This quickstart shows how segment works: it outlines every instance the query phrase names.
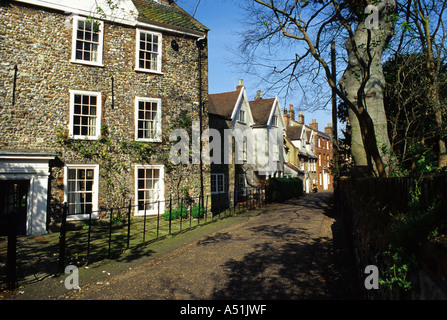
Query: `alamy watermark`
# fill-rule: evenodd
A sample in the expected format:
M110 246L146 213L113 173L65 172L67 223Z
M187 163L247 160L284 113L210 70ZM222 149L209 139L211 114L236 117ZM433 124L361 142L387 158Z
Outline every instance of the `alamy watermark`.
M373 265L369 265L365 268L364 273L369 275L365 278L364 285L367 290L375 289L375 290L379 289L379 270L377 266Z
M278 128L274 127L267 130L256 130L256 132L250 129L245 130L239 129L224 129L222 132L216 129L210 128L201 133L199 121L192 121L192 128L191 139L186 129L176 129L171 132L169 138L170 142L176 142L171 148L169 155L169 160L173 165L184 164L199 164L201 160L204 164L233 164L233 140L234 142L234 164L241 164L256 165L266 170L263 171L276 171L277 164L280 160L280 154L282 151L282 146L277 142L282 138L282 134ZM200 152L200 143L206 142L203 147L201 154Z
M80 289L79 284L79 270L77 266L72 265L68 265L65 269L65 274L69 274L66 278L64 282L65 287L68 291L74 289L78 290Z
M380 10L385 7L388 6L394 6L396 5L395 0L382 0L379 4L375 5L368 5L365 9L364 13L368 15L368 16L365 20L365 27L370 30L375 28L375 30L379 29L380 14Z

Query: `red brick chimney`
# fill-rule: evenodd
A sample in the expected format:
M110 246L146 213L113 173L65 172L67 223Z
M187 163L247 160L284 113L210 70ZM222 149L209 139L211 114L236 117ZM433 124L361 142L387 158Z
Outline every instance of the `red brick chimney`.
M327 126L326 128L325 126L325 134L326 134L332 137L333 135L332 125L330 122Z
M301 110L298 117L298 121L300 124L304 124L304 116L302 111Z
M290 119L295 120L295 112L293 108L293 106L291 103L289 106L289 115Z
M312 123L309 124L309 127L317 131L318 131L318 124L315 118L314 120L313 118Z
M284 108L283 119L284 117L285 126L288 127L290 123L290 116L286 108Z

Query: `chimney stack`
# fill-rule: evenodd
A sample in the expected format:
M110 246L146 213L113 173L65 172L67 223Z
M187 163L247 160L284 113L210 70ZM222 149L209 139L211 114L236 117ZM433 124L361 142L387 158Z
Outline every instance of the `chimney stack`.
M290 119L295 120L295 112L293 108L293 106L291 103L289 106L289 113Z
M314 120L313 118L312 123L309 124L309 127L317 131L318 131L318 124L315 118Z
M333 133L332 124L330 123L329 122L326 128L325 126L325 134L329 135L329 136L333 137Z
M257 94L255 98L255 100L259 100L262 99L261 92L261 90L259 90L258 89Z
M284 108L283 119L284 117L285 126L288 127L290 123L290 116L286 108Z
M239 79L238 85L236 87L237 90L243 89L241 88L244 86L243 79Z
M304 116L302 111L301 110L298 117L298 121L300 124L304 124Z

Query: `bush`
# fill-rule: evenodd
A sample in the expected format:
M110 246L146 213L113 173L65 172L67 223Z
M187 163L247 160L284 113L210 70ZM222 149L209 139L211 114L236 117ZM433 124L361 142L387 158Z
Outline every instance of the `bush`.
M268 180L268 185L266 190L266 194L267 202L282 202L292 198L295 198L303 195L303 181L299 178L272 178Z
M162 216L165 221L169 221L171 216L171 220L175 220L180 218L180 214L183 220L189 217L189 211L182 203L179 208L175 209L172 209L172 212L169 210L162 214Z
M197 206L193 206L191 212L191 216L194 218L203 218L205 213L205 208L201 207L199 211L199 205L195 205Z
M203 217L205 213L205 208L201 208L200 211L198 205L193 206L192 208L188 208L188 207L182 204L180 208L174 209L173 208L171 214L169 210L165 212L162 216L165 221L169 221L169 219L171 215L171 220L175 220L179 219L181 214L182 219L187 219L190 213L193 218L203 218Z

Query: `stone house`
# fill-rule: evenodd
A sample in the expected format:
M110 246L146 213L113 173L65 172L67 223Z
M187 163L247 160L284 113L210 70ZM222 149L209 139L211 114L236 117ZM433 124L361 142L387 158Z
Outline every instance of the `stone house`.
M205 193L210 192L209 167L205 165L203 179L198 164L174 165L169 161L169 151L173 143L168 139L171 129L181 127L190 128L192 121L199 119L199 107L203 112L202 128L208 127L207 109L208 67L206 40L208 29L173 2L166 0L124 0L109 8L107 0L23 0L17 1L7 0L0 3L0 126L2 130L0 141L0 214L18 211L22 225L21 233L39 234L48 232L56 225L64 203L68 203L68 220L102 217L102 209L126 205L131 201L135 215L149 214L164 210L164 200L188 187L191 196L200 196L202 179Z

